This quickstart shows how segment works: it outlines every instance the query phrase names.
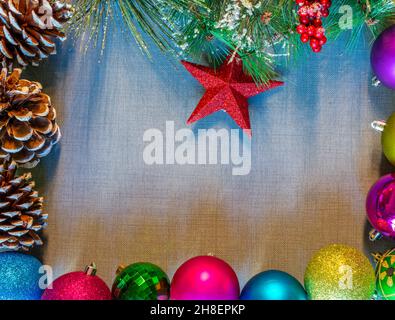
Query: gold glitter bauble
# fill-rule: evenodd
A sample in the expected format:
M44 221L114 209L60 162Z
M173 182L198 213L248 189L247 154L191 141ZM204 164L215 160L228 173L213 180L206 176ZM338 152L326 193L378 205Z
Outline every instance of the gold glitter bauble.
M323 248L316 253L310 261L306 269L304 282L306 291L310 299L315 300L367 300L372 298L375 288L375 279L374 270L367 257L356 249L345 245L340 245L334 244Z

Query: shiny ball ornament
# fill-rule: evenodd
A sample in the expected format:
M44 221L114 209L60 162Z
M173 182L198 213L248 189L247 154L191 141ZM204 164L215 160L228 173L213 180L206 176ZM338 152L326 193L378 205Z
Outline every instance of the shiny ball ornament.
M242 291L240 298L242 300L307 300L307 295L302 285L292 276L284 272L276 270L269 270L258 274L248 281Z
M374 256L377 263L376 270L376 291L379 298L386 300L395 300L395 249L391 249L382 255L380 254L375 254Z
M4 252L0 254L0 300L39 300L43 291L39 286L39 280L43 275L39 273L42 265L35 257L17 252Z
M175 273L171 283L170 296L171 300L235 300L239 299L240 288L237 277L233 269L227 263L220 259L212 256L199 256L191 259L182 264Z
M309 298L313 300L367 300L372 298L375 288L375 281L374 270L366 256L354 248L344 245L333 244L323 248L316 253L310 261L305 272L305 288Z
M164 271L156 265L149 263L134 263L125 268L121 267L117 270L117 275L112 288L112 294L114 299L121 300L168 300L170 293L170 285L168 277Z
M381 178L373 185L368 194L366 202L366 206L367 216L369 221L375 230L370 233L372 241L377 238L377 234L392 238L395 238L395 174L389 174Z
M86 268L85 272L73 272L63 275L55 280L52 284L52 288L48 287L43 293L42 300L111 300L111 294L110 290L103 280L96 275L96 266L93 263Z
M383 152L386 157L391 164L395 166L395 113L393 113L386 122L382 121L374 121L371 126L376 130L382 132L381 141Z
M371 55L371 63L373 70L377 77L380 82L388 88L395 89L395 24L382 32L380 36L376 39L372 48Z

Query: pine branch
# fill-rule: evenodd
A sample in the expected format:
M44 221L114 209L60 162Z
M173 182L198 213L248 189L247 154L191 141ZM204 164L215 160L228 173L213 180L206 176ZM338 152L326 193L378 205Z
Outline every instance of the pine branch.
M349 38L348 46L351 47L362 34L363 30L368 30L373 39L377 37L381 32L395 22L395 2L392 0L339 0L334 2L331 10L332 14L328 23L327 32L328 36L332 39L336 39L342 34L347 34Z
M87 37L86 47L87 47L93 42L95 46L101 37L102 43L102 48L104 49L110 22L116 20L113 24L121 27L125 26L142 50L149 56L148 45L142 33L146 33L160 49L165 52L175 52L176 48L174 35L176 32L174 23L171 18L170 13L174 11L181 12L188 10L193 6L204 8L204 0L77 0L75 5L76 9L76 13L72 24L72 28L76 35L82 37Z
M172 54L174 57L195 60L206 58L211 65L218 66L230 52L235 52L243 59L245 71L253 77L257 83L266 83L277 75L275 71L277 66L309 50L308 46L302 43L296 31L299 18L296 12L297 6L294 0L77 0L77 12L74 23L77 33L83 33L89 30L89 40L98 41L99 35L103 34L103 44L104 44L109 22L116 12L120 12L120 18L145 53L149 54L147 42L142 33L147 34L162 51ZM395 0L333 0L330 16L323 21L329 38L335 39L344 33L348 35L351 43L360 36L363 29L368 29L373 37L377 37L386 27L394 23L395 13ZM345 28L345 9L351 10L352 14L351 29Z
M189 18L188 27L182 30L181 45L184 49L183 54L192 58L198 56L204 51L208 54L211 61L223 60L226 53L226 48L232 51L236 51L242 57L246 71L259 83L265 83L275 75L275 67L309 50L308 46L301 43L299 36L295 31L298 21L298 17L296 13L297 7L294 0L236 0L214 1L206 0L206 5L211 9L204 19L194 19L193 15ZM394 23L395 11L395 0L333 0L330 17L324 20L324 25L330 38L335 39L344 33L349 34L350 44L360 37L363 30L367 28L375 39L385 28ZM340 22L344 22L344 11L347 7L352 13L352 26L351 30L346 29ZM220 50L207 43L207 39L214 43L212 36L226 47Z
M212 1L207 0L206 4L210 9L207 15L196 18L191 11L190 16L181 20L180 46L183 50L182 55L193 58L200 57L203 53L208 56L209 61L221 62L225 58L229 51L236 51L243 60L245 69L258 83L265 83L276 76L274 68L276 58L288 57L300 46L293 33L295 23L294 2L289 0L272 1L242 0Z

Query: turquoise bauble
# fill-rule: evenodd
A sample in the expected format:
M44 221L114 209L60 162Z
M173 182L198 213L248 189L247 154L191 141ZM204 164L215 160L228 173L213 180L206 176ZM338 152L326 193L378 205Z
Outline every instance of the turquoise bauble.
M42 264L33 256L15 252L4 252L0 254L0 300L38 300L41 298L42 290L39 286L39 280L44 275L39 273Z
M307 300L307 295L302 285L292 276L284 272L276 270L270 270L258 274L248 281L242 291L240 298L242 300Z

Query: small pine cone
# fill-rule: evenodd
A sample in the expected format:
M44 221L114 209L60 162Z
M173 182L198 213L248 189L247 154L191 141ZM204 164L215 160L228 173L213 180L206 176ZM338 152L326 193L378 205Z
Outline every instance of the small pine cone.
M0 0L0 57L4 67L11 67L15 61L22 66L27 66L28 64L37 65L39 61L56 52L55 38L64 41L66 38L63 29L63 25L72 17L72 9L71 5L65 3L52 0Z
M4 161L0 166L0 251L17 250L22 250L26 251L36 245L42 245L42 239L36 234L46 226L47 214L42 213L43 198L38 196L38 192L33 190L35 184L31 180L31 173L26 173L20 176L15 176L17 166L15 162Z
M51 101L49 96L41 92L42 88L41 83L20 79L21 69L14 69L12 73L8 76L7 69L3 68L0 77L0 158L13 160L19 164L28 167L34 167L39 162L39 158L46 156L61 137L60 130L56 122L56 110L51 106Z

